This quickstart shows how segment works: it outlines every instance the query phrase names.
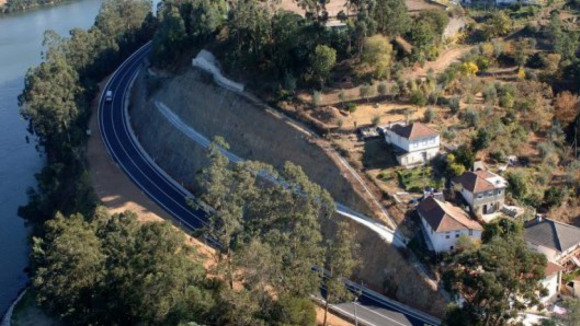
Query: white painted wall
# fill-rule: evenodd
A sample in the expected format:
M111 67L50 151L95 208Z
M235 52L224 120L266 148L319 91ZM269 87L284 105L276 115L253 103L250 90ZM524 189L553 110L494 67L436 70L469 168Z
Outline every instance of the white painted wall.
M473 230L471 236L469 230L466 229L457 231L445 232L434 232L434 231L424 218L421 217L422 224L425 230L428 237L434 248L435 252L439 253L442 252L448 252L456 249L458 241L461 235L465 235L469 237L474 241L481 240L481 236L482 232L478 230Z
M432 148L420 151L421 152L412 152L404 154L397 156L398 163L405 166L409 165L413 165L421 163L424 163L425 159L422 152L426 152L425 156L428 161L432 159L437 155L439 151L439 147L435 147L437 148Z
M541 281L542 286L546 288L548 290L548 294L546 297L542 297L540 300L541 302L545 302L559 294L559 288L561 272L559 272L545 278Z
M385 130L385 139L387 143L395 145L408 152L417 152L424 151L431 148L439 148L440 144L440 136L438 135L434 137L423 138L418 140L411 141L398 135L389 129L387 127Z

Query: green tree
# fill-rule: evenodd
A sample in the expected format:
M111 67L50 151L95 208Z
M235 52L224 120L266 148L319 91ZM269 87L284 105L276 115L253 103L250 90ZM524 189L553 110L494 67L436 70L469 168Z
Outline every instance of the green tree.
M545 255L529 251L521 234L508 238L494 238L489 243L482 245L478 250L468 250L454 257L453 262L444 274L444 283L447 290L456 295L461 295L465 300L463 307L454 309L446 317L446 325L496 325L516 316L520 312L539 303L538 293L545 294L540 282L543 278L546 264ZM457 314L462 314L463 318L458 319Z
M392 51L392 46L386 37L379 35L375 35L364 39L363 52L361 57L361 61L364 65L373 69L373 76L378 79L389 78L390 74Z
M22 117L29 122L29 132L36 136L41 146L45 148L49 155L53 155L53 150L59 147L58 144L70 138L70 128L79 115L77 98L82 91L77 73L68 63L62 53L55 48L49 48L43 62L38 66L28 70L25 77L25 86L23 92L18 98Z
M175 62L179 58L184 47L184 43L187 36L185 28L185 24L181 16L178 12L174 11L165 14L155 35L153 41L153 49L151 55L152 62L161 67L165 67Z
M250 195L248 191L253 189L255 179L251 172L246 169L241 165L236 165L236 170L232 171L229 167L229 159L220 151L229 149L229 147L221 137L217 137L210 145L207 150L207 155L210 161L210 166L203 170L199 178L199 184L204 191L200 199L212 208L209 213L209 223L207 230L210 235L219 241L221 245L221 252L218 251L215 258L218 264L218 272L221 276L223 271L229 285L233 289L234 276L233 271L234 251L235 243L243 225L244 205Z
M312 73L315 78L319 80L321 88L323 86L336 62L336 50L331 47L324 45L318 45L310 56L309 58L310 68Z
M410 20L405 2L401 0L376 0L376 4L372 13L374 21L376 21L377 30L384 35L395 36L405 33L409 27Z
M282 296L275 304L273 311L273 321L276 321L284 325L288 325L311 326L316 325L316 312L314 304L310 299L304 298L299 298L288 296Z
M349 300L353 295L344 282L344 279L350 278L356 268L361 264L357 254L358 246L355 241L355 233L351 230L346 222L340 222L334 240L328 240L325 257L326 259L325 265L328 270L328 274L323 276L323 281L326 291L326 299L324 319L323 325L327 325L327 317L330 303L335 303L341 300Z
M491 144L492 138L490 134L486 128L479 128L476 136L472 141L472 146L474 150L476 152L489 147Z
M514 197L520 200L524 200L528 194L529 190L528 189L529 178L527 174L522 171L512 172L507 174L507 180L509 185L508 189Z
M382 96L386 96L388 93L388 85L384 82L382 82L377 85L377 90L378 94Z
M512 21L506 13L502 11L498 11L494 13L487 23L485 27L485 33L487 38L490 39L494 37L503 36L507 35L511 30L512 25Z
M360 97L367 100L368 103L369 98L371 95L372 90L372 86L368 84L365 84L359 87L359 93Z
M41 238L34 237L31 256L32 278L32 284L37 293L37 301L51 312L58 313L63 320L78 324L87 324L94 318L93 311L87 310L93 300L94 290L104 278L105 271L103 267L106 258L101 249L101 242L82 215L73 215L67 218L59 214L52 220L48 221L45 225L46 235Z
M148 223L141 225L134 213L128 212L111 216L97 212L89 222L78 213L67 218L60 215L46 223L45 235L35 238L31 260L33 287L41 305L62 318L66 323L74 325L101 324L122 325L147 324L177 324L182 320L204 321L213 306L213 300L207 290L204 268L198 263L199 258L191 248L185 244L184 236L169 223Z

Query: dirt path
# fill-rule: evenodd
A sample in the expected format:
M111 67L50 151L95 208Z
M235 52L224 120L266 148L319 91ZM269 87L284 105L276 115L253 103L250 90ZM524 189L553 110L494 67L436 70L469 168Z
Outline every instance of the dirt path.
M470 46L464 46L460 47L448 49L441 53L438 58L434 61L429 61L425 63L424 67L414 67L409 71L404 74L407 79L414 79L426 76L427 72L432 69L436 75L442 72L453 63L457 61L461 56L470 51L474 47Z
M98 106L98 102L93 103L91 119L89 125L92 135L88 143L87 156L90 165L89 168L93 187L103 206L107 208L110 213L119 213L128 210L136 212L142 222L153 221L173 220L168 214L144 194L137 187L112 160L103 143L98 125L98 114L97 110ZM188 243L194 246L200 253L206 257L204 264L207 268L213 264L213 259L214 249L206 245L197 239L187 235L187 239ZM335 315L329 314L329 325L338 326L349 326L353 324L340 318ZM317 306L317 323L322 325L323 317L323 309ZM24 323L18 325L34 325Z

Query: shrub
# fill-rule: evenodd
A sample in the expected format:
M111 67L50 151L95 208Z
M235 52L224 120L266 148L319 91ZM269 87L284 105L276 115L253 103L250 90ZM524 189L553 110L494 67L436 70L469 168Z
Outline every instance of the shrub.
M366 84L361 86L360 85L359 92L360 97L368 100L368 98L372 96L373 89L371 86L371 85Z
M564 196L564 192L561 188L551 187L545 191L544 194L543 201L544 205L545 205L550 208L555 207L559 207L562 203L562 201Z
M453 177L456 177L462 175L466 170L465 166L459 163L453 163L448 166L448 169L450 173Z
M424 115L424 121L428 123L433 121L435 119L436 115L436 114L433 108L431 107L429 107L425 110Z
M356 104L352 103L347 103L346 106L347 110L351 113L357 112L356 111L357 107Z
M445 128L442 132L442 136L444 139L449 141L455 139L456 135L456 133L453 129L449 129Z
M496 161L497 162L505 162L507 161L507 157L505 153L502 149L498 149L491 152L490 153L490 158Z
M451 99L449 102L449 107L451 110L452 114L456 114L459 112L460 106L460 98L457 96L456 96L452 98Z
M529 179L527 174L522 171L507 173L507 181L509 185L509 189L512 194L514 198L524 200L528 193L528 187Z
M421 91L417 90L413 92L410 99L411 103L415 105L422 106L426 105L427 99L423 93Z
M466 111L461 117L462 121L468 125L470 127L477 127L480 121L480 117L479 112L471 108L470 108L466 110Z
M473 139L472 144L474 150L477 151L484 149L489 147L491 143L491 136L488 131L484 128L480 128L477 133L476 137Z
M386 83L382 82L377 86L377 92L382 96L383 96L387 95L388 91L388 88Z
M375 115L372 120L372 122L373 126L377 126L381 123L380 122L381 119L379 115Z

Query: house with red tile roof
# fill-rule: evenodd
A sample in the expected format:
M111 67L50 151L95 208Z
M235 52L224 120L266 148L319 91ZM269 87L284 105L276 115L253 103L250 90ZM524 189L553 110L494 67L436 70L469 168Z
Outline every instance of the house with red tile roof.
M486 215L495 213L500 211L504 204L505 198L505 192L508 185L507 181L502 177L489 171L483 170L479 170L474 172L470 171L466 172L460 176L452 180L452 183L459 186L459 191L470 207L473 214L480 215Z
M392 146L396 155L397 160L400 165L409 166L423 165L435 157L439 153L440 143L440 137L438 132L421 123L417 122L409 124L404 121L396 121L390 123L382 130L384 134L386 142Z
M417 208L417 212L421 220L421 226L429 247L437 253L452 251L456 249L459 238L463 235L467 236L473 241L481 241L481 236L484 228L476 221L472 220L464 210L447 202L436 199L432 197L428 197L420 202Z

